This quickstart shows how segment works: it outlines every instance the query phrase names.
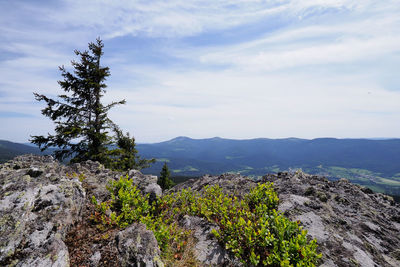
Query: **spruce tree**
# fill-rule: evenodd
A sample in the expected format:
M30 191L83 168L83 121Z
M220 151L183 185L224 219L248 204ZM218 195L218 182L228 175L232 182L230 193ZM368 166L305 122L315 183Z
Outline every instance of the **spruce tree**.
M162 169L160 173L160 176L157 182L163 190L165 190L171 188L174 184L173 182L170 178L170 172L168 168L167 163L165 162Z
M150 164L155 162L155 159L143 159L138 156L138 152L135 147L136 146L134 137L130 137L129 133L124 134L116 125L114 128L115 136L115 143L117 147L109 152L109 157L108 161L105 165L110 168L116 170L122 171L126 171L131 169L135 169L139 170L150 167Z
M42 151L50 147L57 147L54 153L55 159L62 160L72 156L72 162L77 162L87 160L95 160L106 164L109 160L109 152L108 148L113 140L108 131L115 128L115 124L109 119L107 113L113 107L120 104L124 104L126 100L123 100L104 105L101 101L104 95L106 86L105 81L110 74L109 68L101 66L101 58L103 54L103 44L99 38L93 43L89 43L89 51L82 51L74 50L75 54L80 58L80 62L71 61L74 71L72 72L67 71L64 66L59 67L63 80L57 82L66 94L58 95L58 99L53 99L41 94L34 93L36 100L46 102L47 107L42 110L42 114L55 122L55 134L49 134L46 136L32 136L31 142L39 146Z

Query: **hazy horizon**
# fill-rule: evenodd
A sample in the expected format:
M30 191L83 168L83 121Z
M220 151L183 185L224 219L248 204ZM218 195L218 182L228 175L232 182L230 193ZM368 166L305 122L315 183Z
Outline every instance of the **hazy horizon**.
M105 1L75 1L71 0L41 1L0 1L0 126L0 138L20 143L27 142L30 135L45 135L55 127L51 121L40 114L44 104L35 102L32 91L53 97L64 93L56 82L62 78L57 67L63 65L71 71L70 60L76 60L73 49L86 50L87 44L100 36L104 42L103 66L110 66L111 75L106 82L108 86L103 102L108 103L114 100L127 99L127 105L114 107L109 115L115 123L135 137L138 143L153 143L169 140L178 136L188 136L195 139L217 136L230 139L283 138L292 137L310 139L323 137L346 138L395 138L400 136L400 8L398 1L347 0L331 1L207 1Z
M361 137L357 138L348 138L326 137L307 138L289 137L283 137L277 138L261 137L247 138L241 139L229 138L217 136L200 138L193 138L189 136L177 136L172 138L164 140L152 142L135 142L138 144L152 144L166 142L176 139L182 138L186 138L194 140L198 140L221 139L239 141L251 140L260 139L281 140L294 139L308 140L323 139L331 139L348 140L352 139L371 140L389 140L400 139L399 137L377 137L365 138ZM37 146L29 142L29 140L25 141L16 141L5 139L0 139L0 141L8 141L16 143L25 144L31 145L36 147Z

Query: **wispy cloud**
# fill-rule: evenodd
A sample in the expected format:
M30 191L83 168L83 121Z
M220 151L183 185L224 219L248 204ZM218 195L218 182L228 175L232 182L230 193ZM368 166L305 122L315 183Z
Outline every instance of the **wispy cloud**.
M348 137L400 136L400 91L398 69L400 61L400 6L396 0L380 1L365 0L271 1L249 0L133 1L129 0L117 1L20 1L0 1L0 93L0 113L0 125L11 124L14 128L0 131L0 138L25 141L32 132L36 134L52 131L51 123L40 116L41 105L33 101L32 92L37 91L54 96L61 92L56 82L60 77L57 65L68 65L73 56L73 49L86 50L88 42L100 35L105 41L104 64L110 66L112 75L108 81L109 88L105 101L125 98L128 102L127 106L115 108L109 115L123 128L133 132L140 142L164 140L179 135L198 137L222 136L235 138L296 136L303 137L335 136ZM31 114L29 121L14 114Z

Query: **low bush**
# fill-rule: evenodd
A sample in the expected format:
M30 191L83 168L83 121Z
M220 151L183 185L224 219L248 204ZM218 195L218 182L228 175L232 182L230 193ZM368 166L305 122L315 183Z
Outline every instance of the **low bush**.
M174 257L179 259L179 252L183 250L190 233L179 227L176 222L183 215L201 216L219 227L212 231L218 241L222 244L246 265L265 266L315 266L321 255L316 252L317 245L315 240L308 241L306 236L307 232L300 227L298 222L292 222L276 210L279 200L277 194L273 191L273 183L260 184L242 199L224 194L221 188L217 186L205 187L202 194L195 192L190 189L184 189L179 192L166 194L150 205L148 201L148 196L142 195L127 177L122 177L117 181L111 183L108 189L111 194L111 200L99 204L94 197L93 202L96 206L97 212L93 218L104 225L117 225L123 228L135 222L140 222L146 224L147 228L153 231L161 249L166 257Z

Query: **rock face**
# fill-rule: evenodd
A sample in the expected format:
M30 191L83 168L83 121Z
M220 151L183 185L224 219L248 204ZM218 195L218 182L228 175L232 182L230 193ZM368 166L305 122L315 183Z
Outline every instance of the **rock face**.
M73 176L77 174L81 175L81 180L90 194L95 196L97 200L102 201L106 199L109 193L106 187L111 180L116 180L124 174L104 168L104 166L97 162L89 161L73 164L65 168L64 167L64 171ZM162 189L157 183L157 176L147 175L143 175L140 171L136 170L130 170L128 173L129 178L132 179L134 185L136 185L141 191L149 194L153 192L159 197L162 193Z
M161 253L158 247L157 241L151 231L147 230L145 224L134 224L119 233L116 237L116 241L120 257L120 265L124 267L131 266L163 267L164 265L161 260L160 254Z
M119 178L123 173L107 170L100 163L89 161L69 166L62 165L55 161L49 156L44 156L23 155L7 163L0 165L0 266L70 266L68 249L64 242L68 232L74 224L81 220L82 211L89 200L89 196L93 195L102 202L109 194L106 188L108 182ZM161 190L154 180L154 176L143 175L137 171L131 171L130 177L138 187L145 184L145 188L150 188L154 191ZM102 255L92 255L94 263ZM145 236L150 235L148 230Z
M335 182L329 181L323 177L308 175L301 172L295 173L280 173L276 175L264 176L263 181L272 181L280 199L279 209L292 220L300 220L310 236L317 239L319 248L323 255L323 266L400 266L400 207L391 197L378 193L374 193L369 189L349 183L345 178Z
M70 227L79 217L85 198L85 192L77 178L68 178L56 168L58 164L53 161L51 157L26 157L19 157L7 164L2 165L0 171L0 182L1 186L0 197L0 266L14 265L21 266L68 266L69 262L68 250L63 240Z
M151 194L153 193L157 196L161 196L162 195L162 191L161 187L157 184L157 176L149 175L143 175L140 171L136 170L130 170L129 173L129 177L133 180L133 184L137 186L140 191Z
M370 189L361 187L350 183L344 179L336 182L332 182L323 177L304 174L303 172L291 173L286 172L275 175L267 175L259 182L274 182L274 187L280 199L279 210L294 221L300 220L303 226L308 232L309 237L317 239L319 250L323 255L320 266L400 266L400 205L394 202L391 197L377 193L373 193ZM174 187L170 191L175 191L190 187L196 191L201 191L204 185L219 185L227 193L240 196L249 192L257 183L239 175L227 174L217 177L205 176L196 180L190 180ZM204 225L199 219L191 218L189 221L196 233L204 233L197 236L200 244L205 241L206 246L212 243L213 237L203 240L209 226ZM216 248L217 253L207 263L216 266L229 262L229 257L224 259L224 252ZM196 258L202 263L212 255L212 250L204 250L199 246ZM223 260L217 262L218 258Z
M185 188L190 188L195 191L202 192L205 186L213 186L217 185L222 188L224 193L232 195L235 195L239 197L249 193L251 189L255 187L257 183L249 178L234 174L224 174L219 176L212 176L206 175L199 179L191 179L183 183L177 185L170 189L169 192L176 192L181 190Z
M207 266L243 266L240 261L234 258L226 249L222 247L214 237L211 232L211 230L217 227L208 222L204 219L196 216L191 216L185 215L180 222L180 225L189 230L193 231L193 234L197 242L195 246L194 255L197 261Z
M88 224L87 208L90 197L94 196L101 201L106 200L109 194L106 188L108 182L119 178L123 173L107 170L101 164L89 161L69 166L61 165L50 157L24 155L0 166L0 266L70 266L71 260L69 253L72 244L84 244L88 253L86 266L105 266L105 260L112 260L102 254L110 248L113 252L113 262L107 266L163 266L160 256L160 251L153 233L142 224L134 224L123 230L114 229L105 235L100 233L96 244L81 242L67 242L66 237L71 229L77 229L72 237L79 241L83 235L78 226ZM297 172L267 175L260 182L272 181L280 199L279 210L293 220L300 220L311 238L316 238L323 256L320 266L400 266L400 206L389 197L350 183L346 180L332 182L322 177ZM193 255L200 266L241 266L239 262L218 243L210 231L216 226L199 217L185 216L177 223L181 226L191 231L195 240ZM226 174L219 176L207 176L180 184L169 190L176 191L189 187L201 193L206 185L219 185L225 193L242 197L258 184L254 181L240 175ZM150 199L162 194L161 188L156 184L157 177L144 175L134 169L127 174L143 193L150 194ZM95 234L95 225L90 233L86 232L86 238L90 241L91 232Z

